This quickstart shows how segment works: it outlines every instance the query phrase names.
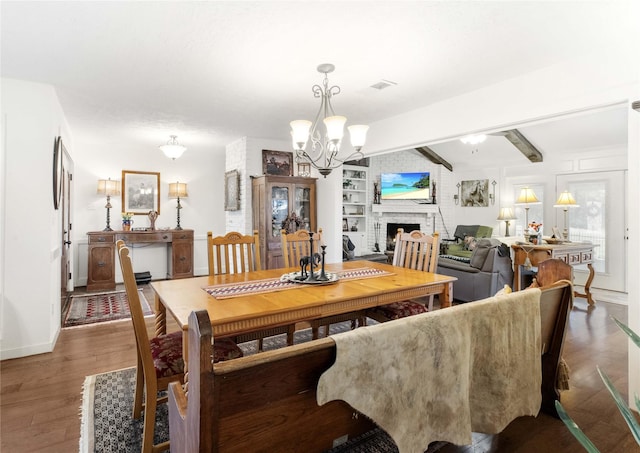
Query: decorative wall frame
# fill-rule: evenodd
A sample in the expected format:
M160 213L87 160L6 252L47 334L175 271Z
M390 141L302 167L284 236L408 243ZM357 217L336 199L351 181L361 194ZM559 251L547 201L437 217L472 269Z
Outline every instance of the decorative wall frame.
M461 194L461 206L466 207L487 207L489 204L489 182L488 178L483 180L474 180L462 181L460 190Z
M160 172L150 172L122 170L122 211L132 213L136 215L147 215L151 211L155 211L160 214Z
M262 150L263 174L270 175L293 176L293 153L287 152L267 150Z
M62 166L63 159L64 147L61 136L57 136L54 140L53 161L53 170L52 174L53 184L53 203L55 211L59 208L63 184L63 164Z
M225 211L235 211L240 209L240 180L239 173L236 169L231 171L225 172Z

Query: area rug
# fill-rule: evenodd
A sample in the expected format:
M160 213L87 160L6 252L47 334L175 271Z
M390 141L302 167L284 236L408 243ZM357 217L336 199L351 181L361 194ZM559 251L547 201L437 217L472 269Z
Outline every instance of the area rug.
M127 319L131 317L127 298L125 291L117 291L113 292L77 295L71 297L71 301L64 322L63 327L73 327L97 323ZM154 313L140 288L139 295L144 315L149 316Z
M141 450L142 428L142 420L132 420L132 411L135 380L135 367L96 375L87 376L84 382L81 415L80 453L137 453ZM397 448L391 438L383 430L375 429L329 451L333 453L398 453ZM156 417L155 439L154 443L159 443L168 439L169 433L167 404L158 405ZM286 346L286 335L279 335L265 339L264 348L269 349ZM310 340L311 336L310 328L297 332L294 341L298 343ZM331 334L349 329L349 322L332 325ZM251 354L255 352L254 342L240 343L245 354ZM427 452L432 453L438 450L445 443L431 444Z

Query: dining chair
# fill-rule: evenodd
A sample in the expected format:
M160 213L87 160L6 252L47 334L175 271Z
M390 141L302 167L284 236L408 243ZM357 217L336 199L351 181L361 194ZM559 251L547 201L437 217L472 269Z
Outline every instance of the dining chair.
M253 235L243 235L237 232L230 232L222 236L217 236L215 238L210 230L207 234L208 254L208 268L210 276L216 275L241 273L253 271L261 269L259 237L257 230L254 230Z
M439 253L439 233L435 232L431 235L416 230L406 234L403 228L399 228L396 235L393 259L393 265L426 272L436 272ZM433 310L433 303L434 295L429 295L428 308L423 302L416 300L407 300L376 307L367 311L368 316L380 322L388 321L422 313Z
M571 282L573 281L573 267L562 260L561 259L553 258L538 263L537 267L538 269L534 281L531 286L534 287L541 287L550 285L560 280L567 280Z
M207 234L208 254L208 271L210 276L226 274L235 274L262 270L261 264L259 234L257 230L253 230L253 235L246 235L236 232L230 232L222 236L214 236L210 230ZM257 350L262 353L264 344L264 338L281 334L287 334L287 344L292 346L295 330L295 324L279 326L238 335L234 337L235 343L242 343L257 340Z
M300 261L302 257L309 256L313 253L320 253L320 244L322 240L322 229L320 228L317 233L312 233L307 230L301 229L289 234L285 229L281 229L281 243L284 263L284 267L296 267L300 266ZM311 250L310 239L313 236L313 250Z
M313 233L313 250L311 250L311 233L306 230L299 230L292 233L288 233L283 228L281 231L281 243L285 267L296 267L300 266L300 259L305 256L310 256L314 253L319 253L322 240L322 230L320 227L317 233ZM350 321L352 330L357 327L366 325L366 316L365 311L358 311L356 312L347 313L316 319L309 322L312 330L312 339L319 338L320 327L324 327L324 336L329 335L330 325L346 321Z
M170 382L179 381L184 384L184 361L182 355L182 330L149 339L129 251L123 240L118 240L116 244L133 325L136 342L137 354L136 380L134 397L133 418L139 419L144 407L144 419L142 449L142 453L154 453L164 451L169 448L169 441L154 445L154 436L157 405L167 402L167 396L158 397L158 391L166 391ZM240 357L243 355L242 351L231 339L214 339L214 362Z

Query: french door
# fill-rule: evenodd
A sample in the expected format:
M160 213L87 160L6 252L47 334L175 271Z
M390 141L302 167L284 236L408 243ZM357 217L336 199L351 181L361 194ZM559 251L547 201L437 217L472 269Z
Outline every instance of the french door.
M565 215L562 209L556 209L556 224L562 229L569 228L569 239L574 242L589 241L595 244L593 266L596 273L592 287L615 291L626 292L626 269L627 253L625 204L626 200L626 171L610 171L556 176L557 194L567 189L574 197L579 207L570 208ZM586 281L588 270L583 266L574 268L575 283L581 285ZM566 216L568 225L563 222Z

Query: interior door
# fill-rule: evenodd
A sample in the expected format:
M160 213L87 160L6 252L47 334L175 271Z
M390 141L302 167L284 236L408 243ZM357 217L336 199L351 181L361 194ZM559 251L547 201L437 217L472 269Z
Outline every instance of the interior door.
M61 316L64 317L69 292L73 291L74 287L73 282L73 256L72 229L72 210L73 176L73 162L67 151L63 147L63 181L61 195L60 209L62 214L61 219L62 223L61 230Z
M566 217L571 241L589 241L596 245L594 249L594 264L595 276L592 287L615 291L626 292L626 262L627 252L625 199L626 201L626 171L611 171L557 176L557 194L567 189L573 195L579 206L568 210ZM584 265L575 268L574 274L576 284L584 284L589 273ZM561 230L565 227L564 220L565 215L562 209L556 208L556 223Z

